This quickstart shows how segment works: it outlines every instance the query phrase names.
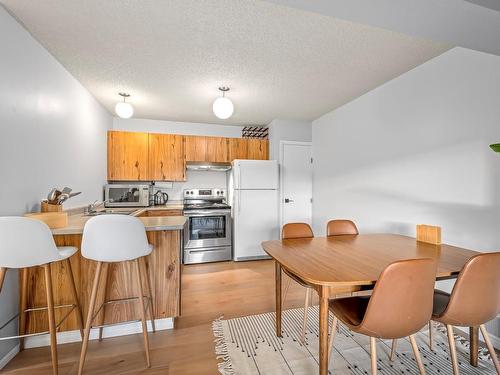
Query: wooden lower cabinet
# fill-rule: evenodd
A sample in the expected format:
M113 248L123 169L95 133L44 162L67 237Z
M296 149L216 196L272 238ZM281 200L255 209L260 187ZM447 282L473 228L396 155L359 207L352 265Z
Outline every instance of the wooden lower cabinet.
M153 252L148 256L151 284L155 307L155 319L180 316L180 280L181 274L180 244L181 236L180 231L147 231L148 241L154 246ZM136 287L136 273L132 262L109 263L109 276L105 287L102 277L97 298L96 309L100 306L106 292L108 300L138 296L138 291ZM70 260L81 305L83 314L85 320L88 309L93 280L95 274L96 262L84 259L78 251ZM54 300L55 305L72 304L72 297L69 287L68 270L62 261L51 265ZM28 269L27 297L28 307L35 307L46 306L45 282L42 267ZM105 315L105 323L113 323L137 319L139 318L139 304L135 301L124 303L110 304L106 306ZM42 332L48 330L47 312L41 311L27 314L26 327L26 333ZM74 246L80 249L82 235L57 235L53 237L58 246ZM72 312L67 319L61 326L59 331L66 331L78 329L76 313ZM56 309L56 325L67 312L68 308ZM99 314L93 324L99 323L103 316ZM142 288L147 291L145 282ZM24 292L21 287L21 299Z

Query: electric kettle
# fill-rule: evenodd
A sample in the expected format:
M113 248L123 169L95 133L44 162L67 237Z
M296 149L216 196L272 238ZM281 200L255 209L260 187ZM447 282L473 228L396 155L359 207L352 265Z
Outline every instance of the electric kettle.
M168 194L161 191L157 191L154 195L154 204L157 205L163 205L167 203L169 198Z

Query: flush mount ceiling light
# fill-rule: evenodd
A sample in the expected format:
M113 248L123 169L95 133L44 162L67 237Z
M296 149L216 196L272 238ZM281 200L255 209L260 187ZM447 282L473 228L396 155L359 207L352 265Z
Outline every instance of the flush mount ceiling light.
M133 116L134 110L133 106L129 103L126 102L126 98L130 97L130 94L124 93L119 93L119 95L123 98L123 102L118 102L115 106L115 111L117 115L121 118L123 118L127 119Z
M220 119L227 119L231 117L233 113L234 109L233 103L229 98L225 97L225 93L231 90L227 87L219 87L219 89L222 93L222 96L217 98L213 103L213 111L216 117Z

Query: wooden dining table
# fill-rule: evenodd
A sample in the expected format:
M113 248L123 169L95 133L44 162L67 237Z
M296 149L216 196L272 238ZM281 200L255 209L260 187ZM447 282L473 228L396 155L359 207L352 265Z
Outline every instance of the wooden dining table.
M465 263L479 252L443 244L437 245L416 241L416 238L393 234L364 234L360 235L349 235L265 241L262 246L266 253L275 260L276 330L277 336L282 337L281 324L282 303L281 278L283 269L316 290L319 297L319 363L320 375L326 375L328 371L328 300L336 295L337 291L371 289L381 273L389 264L398 260L420 258L432 258L437 260L436 280L456 278ZM471 363L477 366L478 344L477 327L470 327L471 337Z

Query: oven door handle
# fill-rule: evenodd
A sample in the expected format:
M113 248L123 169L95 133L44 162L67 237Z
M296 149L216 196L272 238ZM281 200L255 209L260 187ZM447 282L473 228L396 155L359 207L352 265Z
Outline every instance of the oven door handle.
M230 215L230 211L228 210L193 210L191 211L184 211L184 216L189 217L212 216L215 215Z

